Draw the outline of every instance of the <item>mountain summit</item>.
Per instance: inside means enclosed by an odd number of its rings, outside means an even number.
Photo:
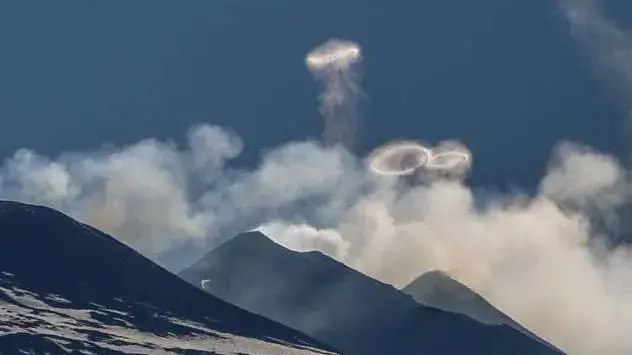
[[[448,311],[452,311],[466,315],[485,324],[501,324],[513,322],[508,316],[498,310],[480,295],[454,279],[445,273],[440,271],[431,271],[423,274],[402,289],[403,292],[412,296],[415,300],[424,305]]]
[[[298,332],[248,312],[202,292],[178,278],[111,237],[51,209],[10,202],[0,202],[0,355],[24,353],[47,354],[87,353],[106,354],[216,354],[271,355],[275,354],[302,355],[331,354],[333,350]]]
[[[214,249],[180,274],[182,278],[216,296],[250,311],[280,322],[333,346],[349,355],[381,355],[385,354],[412,355],[450,355],[475,354],[498,355],[532,355],[559,354],[562,353],[506,325],[486,325],[454,312],[447,312],[418,304],[413,298],[388,285],[360,273],[318,252],[293,252],[274,242],[259,232],[248,232],[237,236]]]
[[[490,304],[485,298],[445,273],[437,270],[422,274],[401,290],[409,295],[422,305],[439,309],[450,312],[460,313],[485,324],[505,324],[543,343],[548,343]]]

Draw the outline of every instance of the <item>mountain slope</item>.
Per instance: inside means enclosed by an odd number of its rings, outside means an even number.
[[[329,353],[327,347],[294,330],[250,313],[204,293],[163,269],[114,239],[51,209],[10,202],[0,202],[0,355],[11,355],[20,353],[59,354],[91,351],[98,354],[258,354],[279,354],[308,355]]]
[[[484,325],[465,316],[422,306],[407,295],[390,286],[370,278],[318,252],[301,253],[290,251],[275,243],[259,232],[250,232],[239,235],[211,251],[204,257],[180,274],[182,278],[214,295],[254,312],[275,320],[306,333],[351,355],[406,354],[443,355],[457,354],[516,355],[558,354],[558,352],[505,325]]]
[[[540,338],[496,308],[480,295],[446,274],[440,271],[431,271],[423,274],[404,287],[401,291],[409,295],[422,305],[439,309],[446,311],[459,313],[486,324],[505,324],[541,342],[547,342]]]
[[[423,274],[402,289],[401,291],[411,296],[418,302],[424,305],[448,311],[452,311],[466,315],[480,322],[488,324],[506,324],[513,321],[503,313],[498,310],[480,295],[474,292],[464,285],[442,272],[438,271],[432,271]]]

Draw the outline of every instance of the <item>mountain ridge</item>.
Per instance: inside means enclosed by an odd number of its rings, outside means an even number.
[[[460,282],[446,273],[438,270],[433,270],[423,274],[401,289],[402,292],[408,294],[420,304],[450,312],[462,314],[485,324],[505,324],[539,341],[552,347],[554,346],[531,331],[494,306],[481,295]]]
[[[21,351],[48,352],[52,354],[63,354],[81,351],[94,351],[101,353],[173,354],[178,353],[215,354],[236,351],[242,354],[333,354],[336,350],[299,332],[211,296],[193,287],[110,236],[50,208],[0,200],[0,325],[0,354],[12,355]]]
[[[449,311],[454,311],[468,316],[480,322],[488,324],[500,324],[512,319],[498,310],[482,296],[458,281],[446,273],[438,270],[434,270],[422,274],[400,290],[411,296],[418,302],[424,305]]]
[[[401,292],[392,286],[371,278],[318,252],[296,252],[285,248],[259,232],[251,231],[238,235],[215,248],[179,274],[184,279],[202,289],[200,280],[206,280],[205,291],[250,311],[278,321],[335,347],[350,355],[368,355],[388,353],[389,344],[398,343],[398,354],[461,354],[465,351],[473,353],[498,354],[557,354],[562,353],[526,336],[507,325],[484,325],[464,315],[419,305],[411,296]]]

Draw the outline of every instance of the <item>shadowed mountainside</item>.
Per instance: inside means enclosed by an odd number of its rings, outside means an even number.
[[[450,312],[462,314],[485,324],[506,324],[541,342],[546,342],[511,318],[496,308],[480,295],[443,272],[439,271],[431,271],[423,274],[404,287],[401,291],[411,296],[420,304]]]
[[[306,333],[351,355],[377,355],[393,353],[395,344],[398,355],[435,354],[447,355],[454,354],[519,355],[556,354],[560,352],[525,335],[506,325],[485,325],[462,315],[420,305],[411,297],[390,286],[368,277],[318,252],[299,253],[284,248],[257,231],[239,235],[214,249],[180,274],[182,278],[214,295],[255,313],[263,315]]]
[[[178,278],[111,237],[51,209],[11,202],[0,202],[0,355],[11,355],[20,353],[49,354],[61,354],[91,351],[98,354],[245,354],[269,355],[278,354],[309,355],[330,353],[331,349],[298,332],[274,322],[252,314],[202,292]]]
[[[432,271],[423,274],[402,289],[401,291],[411,296],[418,302],[423,305],[466,315],[480,322],[487,324],[508,324],[515,323],[513,320],[498,310],[480,295],[441,271]]]

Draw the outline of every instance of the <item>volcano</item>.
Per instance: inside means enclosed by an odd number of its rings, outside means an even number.
[[[109,354],[210,354],[271,355],[275,354],[308,355],[336,353],[333,349],[285,326],[253,314],[207,294],[188,284],[115,239],[97,230],[76,221],[57,211],[47,208],[11,202],[0,202],[0,355],[29,354],[74,354],[78,353]]]
[[[253,312],[274,320],[305,333],[350,355],[381,355],[385,354],[412,355],[445,355],[456,354],[517,355],[560,354],[560,351],[505,324],[483,324],[464,315],[421,305],[410,296],[391,286],[373,279],[319,252],[296,252],[285,248],[259,232],[247,232],[239,235],[218,246],[180,274],[183,279],[213,295]]]

